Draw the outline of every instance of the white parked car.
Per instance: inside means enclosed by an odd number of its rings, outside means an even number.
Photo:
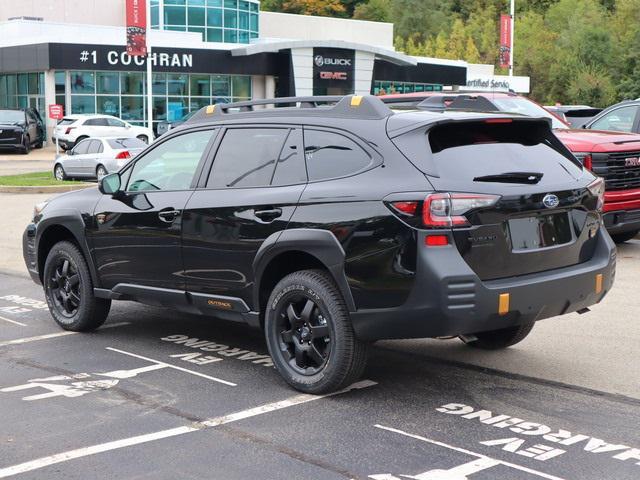
[[[90,138],[79,141],[67,154],[59,156],[55,161],[53,171],[55,178],[60,181],[70,178],[94,178],[98,179],[110,173],[116,172],[129,162],[135,156],[147,147],[146,143],[136,138],[122,137],[112,137],[108,138]]]
[[[151,143],[154,138],[153,131],[145,127],[135,126],[113,116],[108,115],[86,114],[66,115],[55,127],[52,138],[54,142],[57,140],[62,148],[66,150],[73,148],[78,142],[86,138],[111,137],[123,137],[136,138],[147,143]]]

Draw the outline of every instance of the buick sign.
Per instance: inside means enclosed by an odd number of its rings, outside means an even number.
[[[545,207],[550,208],[556,208],[559,204],[560,202],[558,197],[554,194],[546,194],[542,200]]]

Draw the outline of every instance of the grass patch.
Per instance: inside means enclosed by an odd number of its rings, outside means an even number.
[[[41,172],[36,172],[14,175],[0,176],[0,186],[48,186],[71,185],[77,185],[84,182],[78,181],[68,181],[70,180],[60,181],[56,180],[51,171],[43,171]]]

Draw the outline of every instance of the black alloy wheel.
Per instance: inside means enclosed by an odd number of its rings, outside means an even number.
[[[277,330],[281,333],[280,350],[290,366],[297,372],[303,375],[314,375],[321,371],[327,363],[331,347],[331,331],[326,319],[315,302],[306,293],[299,293],[278,307],[276,314]]]
[[[82,302],[80,286],[81,279],[76,266],[71,263],[68,259],[60,258],[53,270],[52,274],[49,279],[49,287],[55,308],[64,316],[70,318],[76,314]]]

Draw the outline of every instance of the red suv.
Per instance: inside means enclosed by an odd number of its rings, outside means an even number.
[[[432,110],[456,110],[497,111],[515,113],[537,117],[546,117],[551,120],[554,133],[574,154],[583,164],[595,174],[604,178],[606,187],[603,219],[608,232],[617,244],[634,238],[640,231],[640,134],[580,129],[573,129],[565,122],[533,101],[517,94],[504,92],[435,92],[427,93],[392,94],[380,97],[392,107],[410,107]]]

